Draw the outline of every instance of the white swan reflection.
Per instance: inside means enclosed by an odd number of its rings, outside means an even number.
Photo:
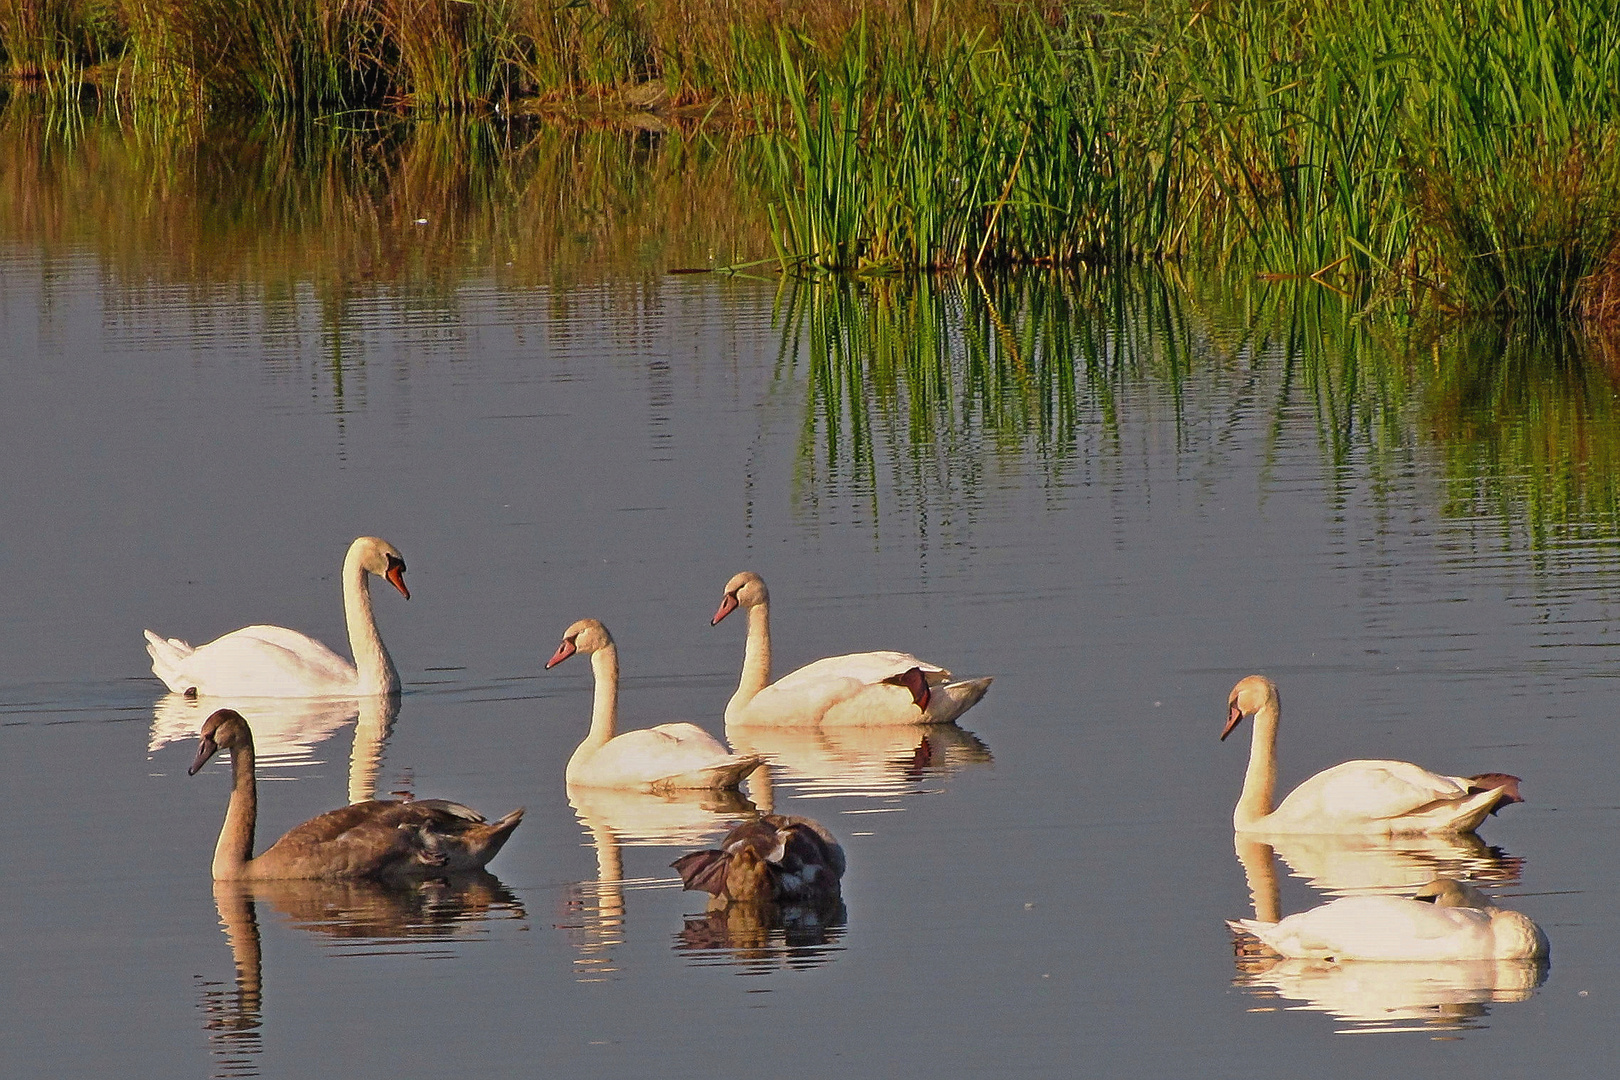
[[[1400,962],[1293,960],[1279,959],[1247,934],[1234,937],[1237,971],[1233,984],[1276,1006],[1255,1005],[1252,1011],[1320,1011],[1346,1022],[1340,1033],[1439,1032],[1479,1026],[1491,1003],[1527,1000],[1546,977],[1546,960]],[[1487,847],[1475,837],[1406,837],[1374,842],[1358,837],[1272,837],[1296,875],[1339,895],[1378,895],[1410,891],[1439,874],[1474,878],[1477,886],[1516,882],[1523,862]],[[1274,923],[1282,917],[1273,845],[1236,834],[1233,844],[1248,881],[1256,919]]]
[[[948,776],[968,767],[990,763],[993,759],[988,747],[974,735],[954,724],[786,728],[727,724],[726,735],[736,754],[763,754],[770,763],[748,779],[750,797],[768,812],[774,807],[775,787],[782,786],[802,798],[840,797],[891,798],[921,792],[929,779]]]
[[[526,919],[526,911],[495,876],[483,871],[407,885],[385,885],[375,882],[306,880],[214,883],[214,900],[235,967],[233,983],[204,982],[200,1003],[209,1037],[215,1078],[259,1076],[256,1059],[262,1052],[264,1035],[262,942],[257,907],[263,903],[292,926],[332,939],[331,946],[359,955],[396,954],[438,959],[450,955],[449,943],[489,933],[491,919]]]
[[[1332,962],[1249,958],[1240,963],[1250,966],[1234,982],[1263,999],[1278,999],[1284,1011],[1315,1011],[1329,1014],[1349,1025],[1338,1030],[1342,1034],[1413,1031],[1436,1033],[1480,1026],[1492,1003],[1526,1001],[1547,976],[1546,960],[1399,962]]]
[[[564,925],[576,949],[575,972],[579,982],[611,981],[621,968],[615,953],[627,938],[627,894],[638,890],[680,890],[680,880],[665,868],[677,855],[711,844],[741,820],[760,814],[754,803],[736,792],[690,792],[665,796],[568,786],[569,799],[597,855],[597,877],[577,883],[570,891],[568,917]],[[808,920],[790,906],[771,913],[740,909],[689,916],[674,937],[673,947],[699,965],[740,965],[749,973],[783,966],[802,967],[824,962],[842,949],[834,943],[842,936],[845,917],[841,903],[836,910]],[[625,877],[623,849],[639,847],[665,849],[655,860],[658,876]],[[685,897],[695,905],[702,903],[698,893]],[[763,765],[750,781],[769,770]]]
[[[400,697],[393,695],[372,695],[356,699],[243,699],[231,705],[248,720],[253,732],[258,767],[263,770],[318,764],[315,747],[352,721],[356,723],[350,761],[349,784],[350,803],[374,798],[383,751],[400,709]],[[176,694],[168,694],[156,701],[148,745],[149,756],[171,743],[196,741],[203,722],[218,704]]]
[[[753,803],[736,792],[684,792],[662,795],[568,785],[569,800],[597,855],[597,878],[577,883],[570,892],[568,921],[564,924],[580,954],[575,962],[578,980],[587,982],[604,981],[619,969],[612,950],[624,941],[627,889],[679,888],[679,880],[667,876],[625,879],[622,849],[626,847],[658,847],[683,850],[723,834],[737,819],[757,813]]]
[[[1487,844],[1475,834],[1380,837],[1351,835],[1270,836],[1261,846],[1271,846],[1296,877],[1333,896],[1380,894],[1407,895],[1439,875],[1465,881],[1482,888],[1518,883],[1524,861]]]

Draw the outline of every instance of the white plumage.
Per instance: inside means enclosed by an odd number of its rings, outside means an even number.
[[[154,672],[172,692],[190,696],[246,698],[301,698],[344,697],[396,693],[400,687],[398,673],[377,632],[369,591],[368,573],[384,577],[409,599],[404,580],[405,564],[397,548],[376,537],[359,537],[350,545],[342,571],[345,617],[355,663],[348,662],[319,641],[289,628],[255,624],[196,647],[178,638],[165,638],[148,629],[144,632]]]
[[[1388,896],[1349,896],[1272,923],[1248,919],[1231,921],[1231,926],[1254,936],[1279,955],[1293,959],[1388,961],[1505,960],[1546,957],[1549,943],[1539,927],[1523,913],[1497,907],[1478,890],[1446,878],[1436,878],[1413,899]]]
[[[1220,737],[1224,740],[1245,716],[1253,716],[1254,725],[1249,766],[1233,819],[1236,830],[1280,834],[1355,832],[1389,835],[1416,833],[1458,833],[1471,831],[1500,806],[1519,801],[1517,777],[1495,772],[1469,777],[1440,775],[1406,762],[1383,760],[1354,760],[1329,768],[1304,781],[1273,809],[1276,780],[1276,742],[1281,702],[1274,682],[1258,674],[1239,681],[1229,697],[1228,721]]]
[[[743,669],[739,687],[726,707],[727,725],[776,725],[780,726],[937,724],[951,722],[982,698],[992,681],[989,677],[954,681],[949,670],[900,651],[872,651],[824,658],[800,668],[772,683],[768,592],[761,576],[746,571],[731,578],[711,624],[716,624],[740,606],[747,610],[748,625]]]
[[[592,618],[572,623],[546,668],[550,668],[578,652],[591,655],[595,684],[591,730],[571,757],[565,774],[568,785],[659,792],[684,789],[722,790],[735,787],[764,760],[757,756],[734,756],[718,740],[694,724],[678,722],[616,734],[618,673],[617,648],[604,625]]]

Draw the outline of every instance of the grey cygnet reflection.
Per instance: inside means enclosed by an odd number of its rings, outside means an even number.
[[[423,947],[460,940],[488,931],[489,920],[527,918],[521,903],[494,875],[480,871],[407,884],[385,884],[362,880],[216,881],[213,887],[216,906],[236,967],[233,989],[218,983],[204,983],[200,1002],[209,1032],[215,1077],[259,1076],[256,1062],[264,1039],[262,943],[257,908],[263,902],[293,926],[333,939],[332,946],[371,954],[388,953],[435,957],[449,956],[449,948]]]
[[[674,945],[698,964],[741,966],[744,974],[760,973],[781,966],[803,968],[826,962],[842,949],[833,943],[842,935],[847,916],[840,889],[846,861],[840,844],[822,824],[806,818],[768,814],[743,822],[727,833],[716,848],[689,853],[673,863],[686,888],[709,894],[705,915],[688,918]]]
[[[370,695],[356,699],[244,699],[231,705],[248,720],[253,732],[257,764],[261,770],[302,766],[316,763],[314,748],[352,720],[356,722],[350,765],[349,802],[360,802],[374,797],[384,748],[402,706],[398,695]],[[148,745],[148,755],[172,743],[194,741],[215,704],[177,694],[168,694],[156,701]]]
[[[750,796],[768,813],[775,805],[775,786],[781,785],[798,794],[815,797],[848,796],[883,798],[918,793],[929,778],[949,776],[965,768],[992,762],[991,751],[978,737],[955,724],[784,728],[727,724],[726,735],[736,753],[765,755],[770,769],[762,768],[747,780]]]
[[[625,879],[622,848],[627,847],[686,848],[722,834],[736,819],[757,813],[753,803],[736,791],[654,794],[568,785],[569,800],[597,855],[597,877],[574,885],[568,902],[569,917],[564,925],[580,954],[574,963],[580,981],[601,981],[619,970],[612,950],[624,941],[627,889],[668,888],[671,883],[667,876]]]
[[[1260,998],[1284,1002],[1275,1006],[1255,1005],[1251,1011],[1302,1010],[1325,1012],[1347,1023],[1340,1033],[1419,1031],[1439,1032],[1479,1026],[1491,1003],[1527,1000],[1547,976],[1547,960],[1349,961],[1280,958],[1247,934],[1233,933],[1237,975],[1232,982]],[[1370,838],[1321,836],[1273,838],[1279,847],[1237,834],[1233,845],[1245,871],[1257,920],[1276,923],[1282,916],[1275,857],[1287,842],[1298,867],[1309,866],[1311,884],[1332,888],[1344,895],[1377,895],[1410,890],[1399,883],[1420,872],[1428,874],[1418,885],[1440,873],[1463,878],[1475,868],[1482,873],[1475,885],[1515,882],[1523,862],[1488,848],[1475,836]]]

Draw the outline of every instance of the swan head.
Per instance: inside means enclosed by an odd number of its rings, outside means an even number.
[[[220,748],[234,750],[252,746],[251,731],[244,717],[236,711],[229,709],[219,709],[206,719],[201,730],[201,739],[196,757],[188,770],[188,775],[195,775]]]
[[[364,571],[384,578],[391,584],[408,600],[411,594],[404,580],[406,566],[402,555],[394,545],[378,537],[362,536],[354,541],[350,549],[350,559],[356,561]]]
[[[1275,708],[1280,700],[1276,684],[1270,679],[1261,675],[1251,675],[1239,681],[1229,695],[1228,719],[1220,737],[1222,741],[1235,729],[1245,716],[1251,715],[1269,703]]]
[[[1463,907],[1481,909],[1488,909],[1496,907],[1491,898],[1473,886],[1448,877],[1441,876],[1435,878],[1418,889],[1412,899],[1434,904],[1438,907]]]
[[[738,607],[751,608],[768,602],[768,592],[763,578],[755,572],[745,571],[734,575],[726,585],[721,603],[711,621],[711,626],[716,625]]]
[[[599,620],[589,618],[579,620],[568,627],[557,650],[545,666],[548,670],[576,653],[587,654],[599,651],[612,645],[613,641],[607,629]]]

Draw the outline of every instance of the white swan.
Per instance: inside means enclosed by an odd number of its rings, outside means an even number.
[[[1388,896],[1349,896],[1272,923],[1253,919],[1232,920],[1228,925],[1254,936],[1284,958],[1383,961],[1500,960],[1532,959],[1547,956],[1548,942],[1540,928],[1524,914],[1499,907],[1474,887],[1444,877],[1434,879],[1411,899]]]
[[[728,725],[864,725],[935,724],[951,722],[982,698],[992,681],[990,677],[953,681],[949,671],[902,652],[878,651],[835,656],[814,662],[770,683],[771,655],[767,588],[757,573],[741,572],[729,580],[712,626],[740,607],[747,609],[748,621],[743,669],[739,688],[728,703],[724,716]]]
[[[354,541],[348,550],[342,572],[345,616],[354,661],[353,665],[313,638],[283,627],[264,625],[246,627],[194,648],[182,639],[164,639],[150,630],[144,631],[155,674],[174,692],[194,696],[267,697],[347,697],[399,693],[401,680],[376,628],[367,574],[383,576],[408,600],[410,595],[404,581],[405,563],[397,548],[380,538],[363,536]]]
[[[590,732],[568,761],[565,778],[568,785],[636,790],[657,793],[675,790],[721,790],[734,788],[764,760],[758,756],[736,756],[701,728],[689,723],[672,723],[616,735],[618,674],[617,648],[604,625],[595,619],[582,619],[566,629],[561,644],[545,666],[548,670],[577,652],[591,655],[595,686]]]
[[[1385,835],[1470,832],[1503,805],[1521,801],[1517,777],[1495,772],[1466,777],[1438,775],[1406,762],[1382,760],[1352,760],[1326,770],[1302,782],[1273,810],[1276,781],[1276,741],[1281,702],[1274,682],[1256,674],[1237,682],[1229,698],[1229,717],[1220,737],[1223,741],[1246,715],[1254,717],[1250,760],[1233,818],[1235,830],[1268,833],[1368,833]]]

